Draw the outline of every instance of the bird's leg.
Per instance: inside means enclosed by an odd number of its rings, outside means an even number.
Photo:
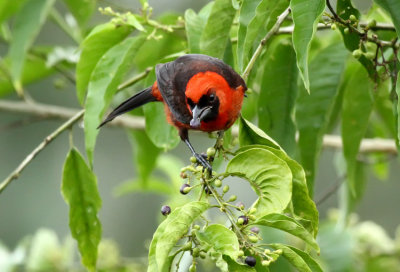
[[[190,142],[188,137],[188,133],[187,129],[180,129],[179,132],[180,137],[182,141],[184,141],[186,145],[187,145],[198,162],[199,163],[210,172],[212,172],[212,168],[208,161],[202,155],[197,153],[194,149]]]

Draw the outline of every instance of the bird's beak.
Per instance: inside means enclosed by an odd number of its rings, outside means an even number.
[[[212,107],[208,106],[201,108],[196,105],[192,110],[192,115],[193,117],[191,121],[190,122],[190,126],[194,128],[199,128],[201,124],[202,119],[205,117],[211,108]]]
[[[190,126],[194,128],[196,128],[200,127],[201,123],[201,121],[199,117],[201,112],[201,111],[197,105],[192,109],[192,115],[193,117],[191,121],[190,122]]]

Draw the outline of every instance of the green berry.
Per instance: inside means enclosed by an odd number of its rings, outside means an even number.
[[[204,251],[201,251],[200,254],[200,258],[205,259],[207,255]]]
[[[269,260],[263,260],[261,264],[263,265],[261,266],[269,266],[270,262]]]
[[[250,242],[255,243],[257,243],[259,239],[258,238],[257,236],[253,235],[249,235],[248,237]]]
[[[349,28],[345,28],[344,31],[345,34],[349,34],[350,30]]]
[[[249,220],[247,216],[241,215],[243,216],[239,216],[238,218],[238,221],[237,221],[240,226],[241,225],[247,225]],[[240,221],[241,223],[240,225],[239,223]],[[242,218],[243,220],[243,221],[241,220]]]
[[[231,197],[230,195],[230,199],[229,197],[228,202],[232,202],[237,200],[237,196],[236,195],[232,195]]]
[[[249,213],[252,214],[256,213],[257,212],[257,208],[254,207],[250,209]]]
[[[240,218],[237,220],[237,224],[239,225],[243,225],[244,223],[244,218]]]
[[[192,243],[193,242],[189,241],[182,246],[182,250],[185,251],[190,250],[192,247]]]
[[[214,182],[214,185],[217,187],[221,187],[222,185],[222,181],[220,179],[216,179]]]
[[[223,188],[223,193],[227,193],[229,190],[229,186],[227,185],[226,184]]]
[[[240,250],[238,252],[238,257],[240,257],[244,256],[244,251]]]
[[[279,255],[282,254],[282,249],[277,249],[279,250],[277,250],[273,252]]]
[[[363,52],[359,49],[357,49],[352,52],[353,57],[357,59],[361,57],[362,53]]]
[[[370,21],[367,26],[369,28],[375,27],[377,23],[375,19],[374,19]]]
[[[203,168],[203,166],[199,165],[196,167],[196,171],[198,172],[202,172]]]
[[[366,58],[371,60],[375,58],[375,53],[371,52],[367,52],[365,55]]]
[[[269,249],[265,249],[264,251],[264,255],[265,253],[266,255],[271,253],[271,250]]]
[[[192,252],[192,256],[194,257],[198,257],[200,254],[200,249],[198,248],[193,248]]]
[[[192,156],[191,158],[190,156],[190,160],[192,163],[196,163],[197,161],[196,157]]]
[[[180,193],[185,195],[190,192],[190,190],[193,188],[188,184],[183,184],[180,189]]]
[[[194,224],[193,229],[200,230],[200,226],[199,225],[195,225]]]
[[[211,148],[208,148],[206,152],[207,152],[207,156],[209,157],[213,157],[216,153],[216,151],[214,147],[209,147]]]
[[[356,21],[357,19],[355,15],[351,14],[349,18],[351,21]]]
[[[197,265],[193,264],[189,267],[189,272],[196,272],[196,266]]]
[[[331,26],[331,27],[332,30],[336,30],[337,28],[337,26],[334,22]]]
[[[248,215],[249,219],[253,221],[255,221],[257,219],[256,216],[251,214],[252,215]]]

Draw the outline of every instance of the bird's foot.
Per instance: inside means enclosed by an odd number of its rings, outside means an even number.
[[[193,154],[199,164],[203,166],[203,168],[208,170],[210,174],[212,171],[212,167],[208,161],[207,160],[207,156],[203,156],[202,154],[195,153]]]

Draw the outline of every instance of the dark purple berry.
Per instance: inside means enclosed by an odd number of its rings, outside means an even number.
[[[166,205],[165,205],[161,207],[161,213],[165,216],[171,213],[171,209],[170,206]]]
[[[212,193],[212,192],[209,188],[208,186],[204,186],[204,190],[206,194],[211,195]]]
[[[243,216],[239,216],[238,218],[242,218],[243,220],[243,225],[247,225],[249,220],[247,216],[241,215]]]
[[[259,228],[255,226],[256,227],[253,227],[249,230],[252,232],[256,234],[257,234],[261,231],[260,230]]]
[[[250,266],[253,267],[256,265],[256,259],[252,256],[247,256],[245,259],[245,263]]]
[[[186,190],[184,189],[189,187],[191,186],[188,184],[183,184],[180,189],[180,193],[184,195],[186,195],[188,193],[187,188]]]

